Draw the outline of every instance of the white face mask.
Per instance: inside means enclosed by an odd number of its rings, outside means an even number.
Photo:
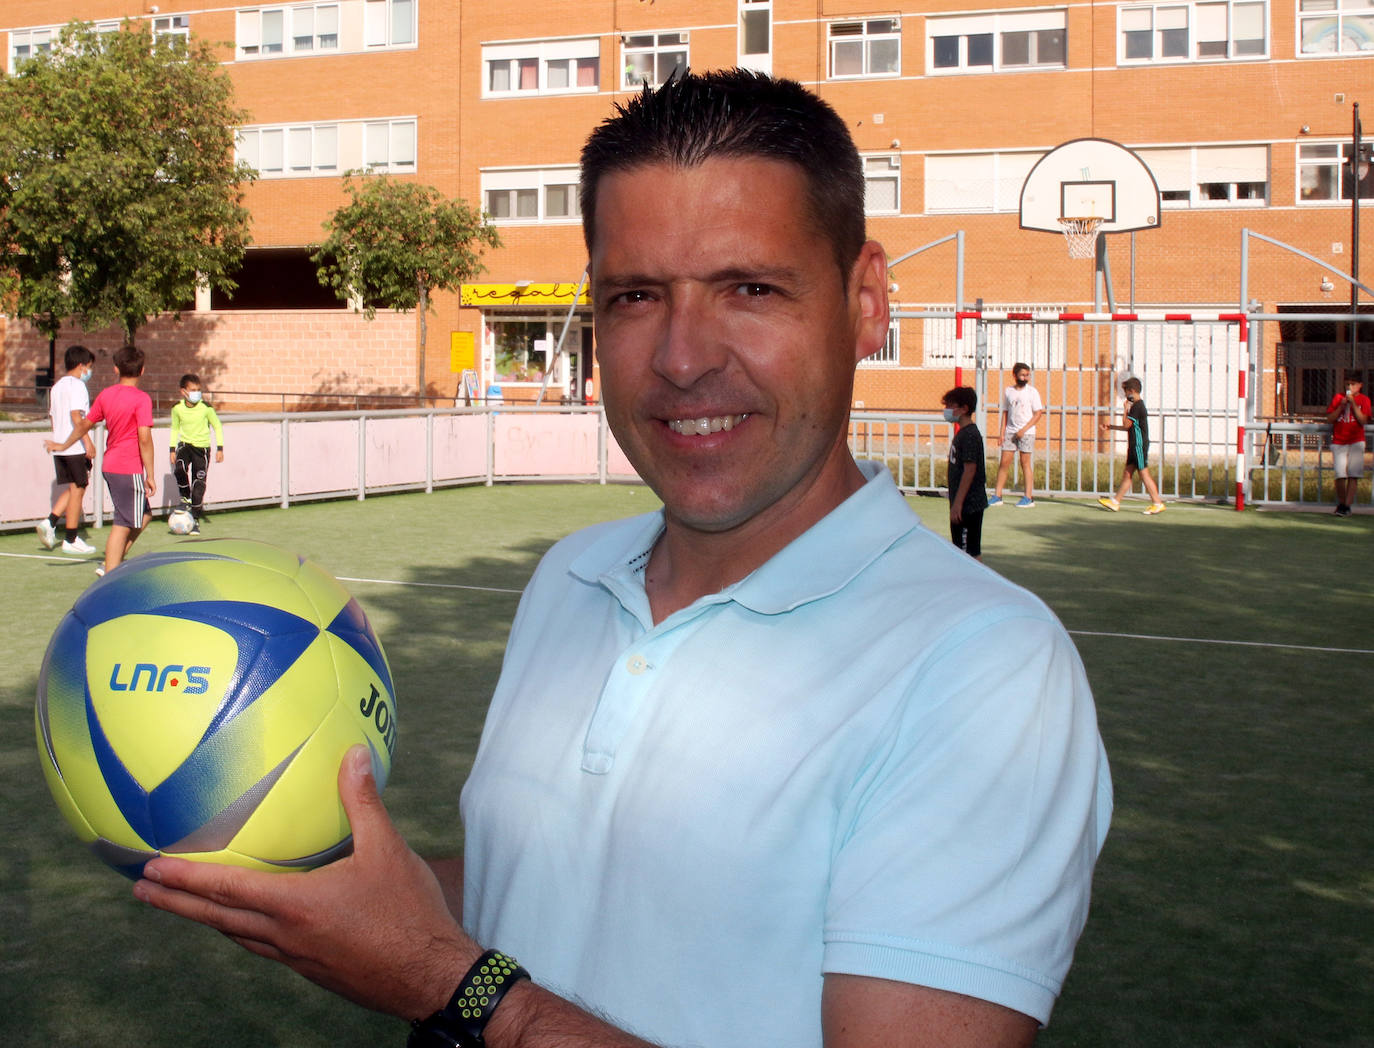
[[[187,398],[188,402],[193,404],[201,402],[202,397],[202,393],[198,390],[187,392]]]
[[[945,421],[951,423],[958,422],[959,414],[956,409],[947,407],[943,409],[942,413]]]
[[[79,377],[83,383],[89,383],[92,375],[92,370],[87,368]]]

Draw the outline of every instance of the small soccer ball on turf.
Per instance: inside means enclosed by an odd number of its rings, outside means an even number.
[[[178,508],[170,513],[167,519],[169,529],[172,533],[180,535],[188,535],[195,527],[195,518],[189,510],[182,508]]]
[[[360,607],[339,582],[316,565],[274,546],[243,540],[211,540],[181,550],[135,557],[88,588],[56,628],[40,669],[35,714],[37,741],[45,778],[63,816],[99,858],[132,879],[159,853],[268,870],[309,870],[349,852],[351,833],[336,787],[341,758],[354,743],[367,744],[379,789],[389,776],[396,735],[396,699],[386,655]]]

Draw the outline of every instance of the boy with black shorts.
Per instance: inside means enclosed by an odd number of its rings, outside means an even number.
[[[1135,473],[1139,472],[1144,487],[1151,500],[1151,505],[1143,511],[1146,515],[1158,515],[1166,509],[1147,464],[1149,443],[1148,420],[1147,410],[1141,397],[1142,385],[1138,378],[1132,377],[1123,381],[1122,388],[1128,403],[1128,409],[1122,424],[1101,423],[1100,431],[1119,430],[1128,433],[1128,439],[1125,470],[1115,496],[1102,496],[1098,501],[1106,509],[1113,512],[1119,511],[1121,501],[1131,489]]]
[[[44,547],[51,550],[57,544],[57,524],[64,523],[65,531],[61,552],[76,555],[88,555],[97,551],[79,536],[84,496],[96,448],[88,435],[81,439],[81,444],[53,457],[55,475],[59,491],[49,515],[37,525],[36,530]],[[90,406],[87,384],[93,370],[94,356],[85,346],[71,345],[64,354],[65,374],[49,390],[49,411],[52,427],[52,440],[63,442],[84,417]]]
[[[99,422],[106,422],[107,437],[101,470],[114,507],[114,521],[106,542],[104,566],[96,569],[98,575],[104,575],[118,566],[151,518],[148,500],[156,493],[156,481],[153,473],[152,418],[151,397],[137,387],[145,367],[144,353],[136,347],[127,344],[113,355],[119,382],[104,389],[96,398],[87,417],[77,424],[64,444],[46,440],[45,447],[59,453],[83,437]]]
[[[180,383],[181,400],[171,409],[170,458],[183,507],[192,513],[194,523],[190,535],[198,535],[208,474],[211,428],[215,435],[215,462],[223,462],[223,432],[221,423],[214,409],[202,399],[201,383],[197,374],[189,373],[182,376]]]
[[[943,398],[945,420],[956,425],[957,430],[950,444],[947,481],[950,506],[950,526],[952,542],[965,552],[981,561],[981,531],[984,512],[988,505],[986,490],[986,466],[983,439],[972,416],[977,404],[977,393],[972,387],[963,386],[950,389]]]

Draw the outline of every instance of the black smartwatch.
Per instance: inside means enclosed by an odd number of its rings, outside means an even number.
[[[529,977],[529,973],[512,958],[496,950],[487,950],[465,975],[446,1006],[426,1019],[413,1021],[406,1048],[484,1048],[484,1029],[502,998],[513,984]]]

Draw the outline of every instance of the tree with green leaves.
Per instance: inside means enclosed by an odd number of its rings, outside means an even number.
[[[53,339],[66,317],[74,317],[88,331],[119,323],[127,340],[154,314],[180,311],[193,301],[198,285],[232,291],[248,238],[249,216],[241,198],[254,172],[234,157],[234,129],[246,116],[233,105],[231,83],[212,47],[200,40],[153,35],[147,23],[125,22],[117,31],[99,32],[89,23],[69,23],[52,50],[23,61],[12,75],[0,77],[0,289],[10,307]]]
[[[448,199],[432,186],[394,180],[385,174],[346,174],[343,186],[351,198],[323,225],[329,236],[313,255],[321,283],[334,289],[342,299],[361,299],[364,315],[370,320],[378,307],[419,312],[420,326],[418,386],[422,396],[426,392],[425,356],[427,321],[434,291],[451,291],[486,270],[480,259],[484,248],[499,248],[500,238],[483,213],[460,200]]]

